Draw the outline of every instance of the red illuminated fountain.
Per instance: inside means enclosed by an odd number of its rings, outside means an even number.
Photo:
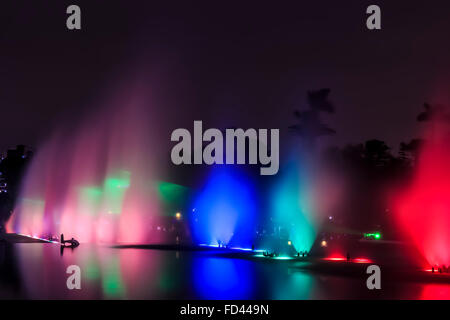
[[[414,175],[408,188],[399,194],[395,202],[395,210],[398,223],[402,230],[418,249],[430,266],[439,267],[450,265],[450,142],[450,113],[444,107],[437,107],[432,110],[426,110],[429,114],[425,139],[415,167]]]

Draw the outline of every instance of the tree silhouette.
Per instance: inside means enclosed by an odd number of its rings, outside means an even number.
[[[26,167],[32,154],[31,152],[25,150],[25,146],[19,145],[16,149],[8,150],[7,156],[0,161],[0,171],[2,179],[7,185],[7,192],[0,194],[0,233],[4,228],[4,224],[10,217],[19,193],[19,189],[22,177]]]
[[[425,110],[419,114],[416,118],[418,122],[427,122],[434,119],[437,115],[441,120],[444,120],[450,122],[450,113],[447,107],[446,107],[442,105],[433,105],[433,106],[428,103],[424,103],[424,106]]]
[[[386,145],[384,141],[374,139],[366,141],[365,146],[365,152],[364,156],[368,162],[376,166],[383,166],[387,164],[392,158],[390,151],[390,147]]]
[[[320,112],[334,113],[334,107],[328,98],[330,91],[328,88],[315,91],[308,91],[307,96],[307,101],[308,109],[304,111],[295,110],[294,113],[298,123],[290,126],[289,129],[304,138],[308,147],[314,147],[318,137],[328,135],[332,135],[336,133],[336,131],[325,124],[320,120]]]
[[[399,154],[400,156],[400,160],[405,161],[407,161],[414,165],[416,161],[419,151],[423,141],[420,139],[412,139],[409,143],[401,142],[400,145]]]
[[[424,105],[425,111],[421,112],[417,117],[417,121],[421,122],[428,121],[429,121],[434,113],[434,108],[431,107],[428,103],[424,103]]]

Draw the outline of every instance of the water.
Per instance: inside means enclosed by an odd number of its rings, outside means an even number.
[[[394,282],[386,280],[382,282],[382,290],[368,290],[365,283],[367,276],[363,269],[353,276],[340,276],[329,273],[319,273],[300,268],[307,262],[259,259],[226,258],[211,252],[192,252],[134,249],[119,249],[94,245],[83,245],[73,250],[66,248],[61,256],[60,246],[53,244],[25,244],[0,245],[0,298],[55,299],[296,299],[450,299],[450,285],[432,284],[417,282]],[[66,281],[69,276],[66,272],[67,267],[74,264],[81,268],[81,290],[67,290]]]

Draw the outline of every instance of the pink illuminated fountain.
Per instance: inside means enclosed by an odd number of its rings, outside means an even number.
[[[144,89],[139,86],[126,91],[125,95],[118,97],[78,125],[75,130],[70,131],[64,128],[58,129],[36,155],[26,175],[19,200],[12,218],[8,225],[10,231],[37,237],[59,236],[63,232],[68,238],[73,237],[82,242],[111,243],[153,243],[163,241],[163,236],[158,227],[160,211],[152,165],[153,157],[156,148],[151,139],[151,129],[155,129],[147,99],[143,98]]]

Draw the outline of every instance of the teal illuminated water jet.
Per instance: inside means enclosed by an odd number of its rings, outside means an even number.
[[[279,181],[276,184],[271,197],[272,203],[272,218],[275,224],[276,230],[285,230],[289,239],[297,252],[302,252],[310,250],[316,237],[316,227],[314,222],[311,194],[308,183],[308,176],[305,169],[296,161],[290,161],[280,173]]]

